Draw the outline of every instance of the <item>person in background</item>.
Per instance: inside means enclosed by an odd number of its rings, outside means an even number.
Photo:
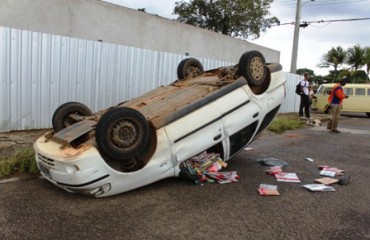
[[[301,93],[301,98],[299,110],[299,115],[301,119],[311,119],[310,114],[310,95],[309,90],[310,84],[309,82],[310,78],[310,74],[306,72],[305,74],[304,72],[304,79],[300,81],[302,95]],[[305,116],[303,115],[303,111],[304,109]]]
[[[348,81],[348,77],[343,77],[339,83],[335,84],[329,96],[328,101],[331,105],[331,118],[328,123],[327,128],[333,132],[337,133],[341,133],[340,132],[337,128],[342,106],[342,103],[343,99],[348,98],[343,92],[343,88],[341,87],[345,86]]]

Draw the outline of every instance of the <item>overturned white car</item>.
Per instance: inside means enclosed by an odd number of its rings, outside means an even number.
[[[56,110],[52,119],[53,131],[46,133],[35,142],[36,160],[42,175],[53,184],[70,192],[80,193],[95,197],[103,197],[128,191],[168,177],[179,176],[180,163],[202,152],[206,151],[218,153],[225,162],[253,141],[272,121],[285,97],[285,81],[280,63],[266,63],[263,55],[255,50],[242,54],[238,65],[205,71],[198,60],[191,58],[181,61],[177,69],[178,80],[169,85],[159,87],[137,98],[121,103],[116,106],[93,113],[85,105],[75,102],[65,103]]]

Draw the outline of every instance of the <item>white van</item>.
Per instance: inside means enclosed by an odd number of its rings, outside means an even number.
[[[369,118],[370,116],[370,84],[346,84],[343,88],[345,94],[349,97],[343,101],[342,107],[342,112],[361,112],[366,113]],[[326,113],[330,113],[331,108],[328,99],[331,91],[335,84],[323,84],[319,86],[319,87],[316,93],[312,97],[311,109],[316,110],[322,111]]]

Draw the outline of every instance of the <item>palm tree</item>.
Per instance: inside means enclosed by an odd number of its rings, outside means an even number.
[[[363,48],[358,44],[351,48],[347,49],[347,64],[352,66],[355,70],[355,72],[360,68],[365,65],[365,52],[366,48]]]
[[[368,75],[369,75],[370,69],[370,47],[366,47],[365,50],[365,63],[367,68],[366,69]]]
[[[332,47],[331,50],[326,53],[323,57],[324,61],[326,62],[325,65],[331,65],[334,67],[334,71],[336,74],[338,66],[344,63],[347,54],[346,52],[342,47],[338,46],[336,48]]]

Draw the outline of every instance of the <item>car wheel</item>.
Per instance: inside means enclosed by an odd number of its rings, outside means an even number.
[[[370,112],[367,112],[366,114],[369,118],[370,116]]]
[[[239,60],[238,75],[243,76],[251,86],[256,86],[263,85],[267,75],[267,69],[265,59],[263,55],[260,52],[256,51],[251,51],[244,53]]]
[[[186,79],[184,78],[191,77],[196,77],[200,75],[204,72],[202,64],[197,59],[193,58],[189,58],[182,60],[179,64],[177,70],[177,75],[179,80]]]
[[[58,132],[63,129],[77,122],[77,120],[72,117],[71,114],[76,114],[80,116],[88,116],[92,115],[92,113],[90,109],[85,105],[81,103],[77,102],[68,102],[59,106],[55,111],[52,117],[52,124],[54,132]]]
[[[138,155],[143,151],[147,144],[150,136],[149,135],[150,130],[148,122],[141,113],[134,109],[123,107],[116,107],[106,112],[98,121],[95,132],[96,141],[99,148],[108,158],[115,160],[120,160],[128,162],[124,165],[133,165],[133,158]]]

